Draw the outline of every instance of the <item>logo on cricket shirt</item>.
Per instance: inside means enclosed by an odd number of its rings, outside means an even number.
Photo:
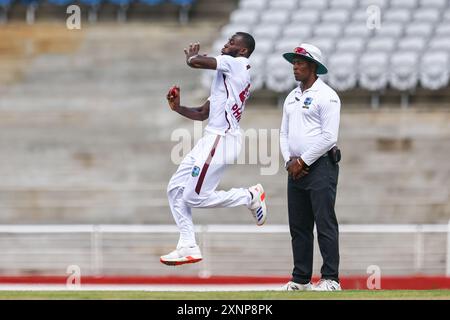
[[[300,98],[299,98],[295,96],[294,95],[294,99],[291,99],[291,100],[287,102],[287,106],[288,105],[294,104],[300,101]]]
[[[194,166],[191,174],[193,176],[191,177],[196,177],[198,176],[200,172],[200,168],[198,166]]]
[[[305,98],[304,104],[302,108],[307,109],[309,109],[310,104],[311,105],[313,99],[312,97],[309,97]]]

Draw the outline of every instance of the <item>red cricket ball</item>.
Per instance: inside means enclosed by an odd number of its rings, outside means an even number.
[[[169,95],[175,97],[179,95],[179,88],[178,88],[174,86],[174,87],[171,88],[169,92]]]

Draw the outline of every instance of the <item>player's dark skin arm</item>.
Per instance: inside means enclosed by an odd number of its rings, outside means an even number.
[[[202,106],[193,108],[182,106],[177,106],[179,107],[173,110],[176,111],[176,112],[191,120],[203,121],[207,119],[208,119],[209,115],[210,103],[208,99]]]
[[[170,91],[167,95],[167,98],[170,108],[174,111],[182,115],[187,118],[192,120],[203,121],[208,119],[209,115],[210,105],[210,101],[208,100],[201,106],[192,108],[180,105],[180,91],[177,86],[178,91],[174,92]]]
[[[217,66],[217,60],[213,57],[208,57],[205,55],[199,55],[200,46],[199,42],[194,44],[190,44],[189,48],[184,50],[186,57],[186,61],[187,65],[193,68],[203,69],[207,69],[216,70]]]

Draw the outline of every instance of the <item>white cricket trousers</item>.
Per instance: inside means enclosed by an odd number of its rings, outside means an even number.
[[[251,195],[247,188],[233,188],[228,191],[216,191],[218,185],[227,165],[235,163],[241,150],[242,136],[239,132],[223,136],[205,132],[205,134],[183,160],[175,173],[170,180],[167,190],[169,203],[172,214],[180,232],[180,237],[176,248],[196,245],[194,227],[191,208],[233,207],[243,205],[249,206],[251,201]]]

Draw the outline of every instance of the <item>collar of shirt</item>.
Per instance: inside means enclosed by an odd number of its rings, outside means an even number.
[[[314,82],[312,86],[304,91],[301,90],[301,81],[299,84],[296,89],[296,93],[297,92],[301,94],[308,92],[317,91],[319,91],[321,86],[322,86],[323,82],[320,78],[317,78],[315,82]]]

